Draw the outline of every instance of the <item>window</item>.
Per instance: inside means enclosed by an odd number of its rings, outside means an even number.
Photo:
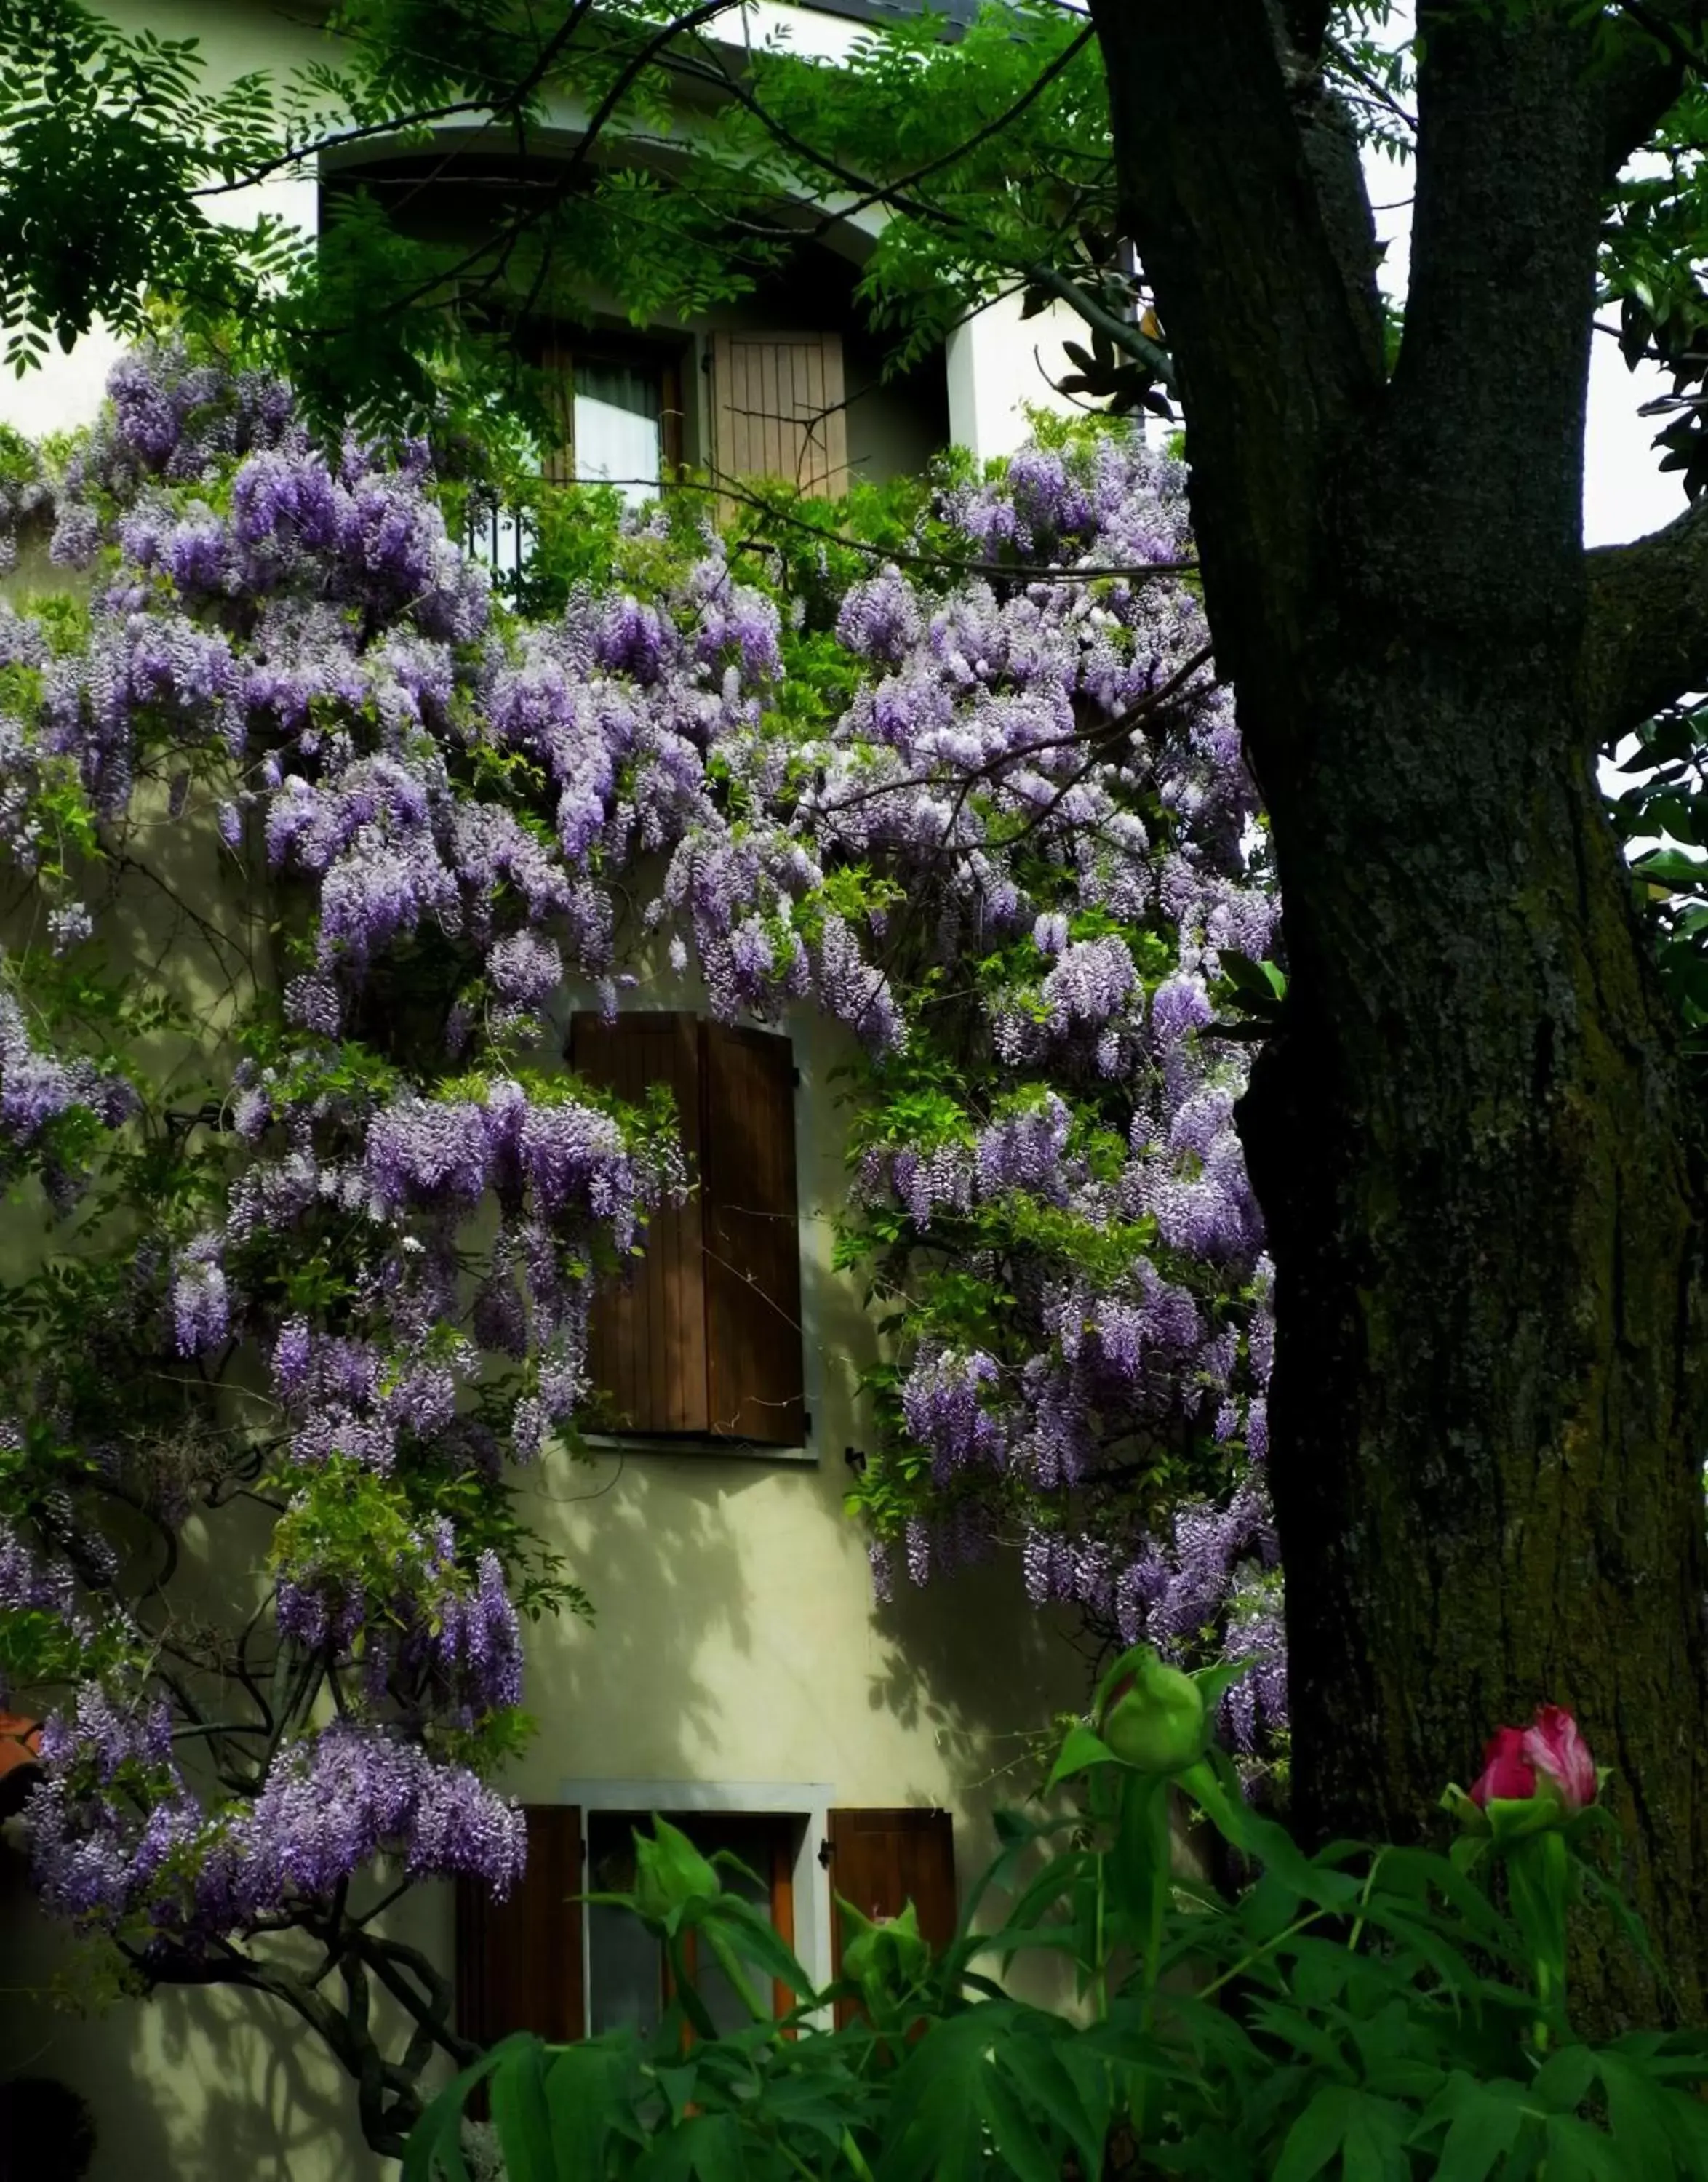
[[[670,1997],[671,1976],[661,1948],[634,1917],[607,1904],[591,1903],[585,1923],[591,2035],[628,2026],[645,2035],[655,2030]],[[745,1896],[792,1949],[795,1939],[794,1870],[803,1823],[797,1816],[702,1814],[667,1814],[708,1858],[722,1850],[735,1856],[751,1877],[723,1866],[719,1875],[725,1888]],[[632,1891],[635,1880],[635,1831],[649,1822],[646,1813],[599,1812],[588,1820],[589,1891]],[[751,2019],[723,1970],[690,1931],[684,1957],[700,1996],[719,2032],[733,2032]],[[785,2014],[795,2004],[794,1996],[779,1983],[763,1991],[757,1974],[751,1980],[756,1996],[775,2014]]]
[[[574,346],[548,346],[542,356],[543,368],[555,375],[562,390],[565,446],[546,461],[545,475],[552,482],[610,482],[631,507],[655,498],[683,458],[680,374],[677,356],[663,346],[639,343],[609,347],[591,342]]]
[[[633,1829],[647,1819],[632,1808],[529,1805],[526,1872],[506,1903],[494,1904],[480,1880],[457,1882],[457,2019],[463,2034],[483,2046],[521,2029],[560,2043],[629,2024],[644,2032],[656,2026],[668,2002],[668,1972],[657,1944],[633,1917],[579,1898],[585,1892],[628,1890],[633,1882]],[[817,1980],[840,1975],[840,1933],[829,1911],[834,1893],[873,1919],[897,1915],[911,1898],[923,1936],[937,1948],[948,1944],[957,1917],[950,1814],[931,1808],[860,1809],[818,1808],[824,1834],[801,1812],[665,1811],[707,1855],[730,1849],[755,1876],[745,1890]],[[714,1965],[695,1962],[697,1985],[720,2029],[746,2020],[745,2012]],[[831,1937],[828,1963],[796,1937],[804,1921],[822,1932],[828,1919]],[[774,1987],[770,2005],[781,2014],[793,2004],[783,1989]],[[839,2002],[838,2021],[847,2021],[856,2003]],[[618,1792],[632,1798],[646,1784],[629,1783]],[[813,1889],[816,1902],[798,1897],[801,1886]]]
[[[801,1446],[805,1433],[792,1049],[786,1037],[663,1011],[623,1016],[608,1024],[590,1013],[572,1018],[568,1060],[586,1078],[638,1102],[656,1083],[673,1091],[684,1145],[698,1185],[686,1204],[656,1216],[631,1276],[602,1295],[593,1311],[589,1361],[593,1383],[608,1396],[624,1430],[642,1435],[694,1436],[778,1447]]]
[[[781,477],[810,496],[830,497],[846,491],[850,480],[843,350],[837,332],[713,334],[704,359],[710,385],[710,460],[720,478]],[[663,340],[594,333],[574,343],[549,342],[531,351],[557,387],[561,444],[543,456],[541,474],[551,484],[610,482],[631,507],[656,498],[685,463],[684,347]],[[485,508],[470,518],[469,550],[506,576],[525,568],[534,547],[531,518],[509,508]]]
[[[657,496],[663,479],[663,393],[658,374],[627,365],[594,361],[575,369],[573,380],[572,446],[575,477],[579,482],[613,481],[625,504],[636,507]]]

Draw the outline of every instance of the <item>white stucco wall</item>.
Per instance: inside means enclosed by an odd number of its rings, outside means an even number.
[[[1001,297],[962,324],[950,336],[946,357],[951,440],[984,459],[1012,454],[1029,435],[1028,407],[1069,413],[1076,404],[1056,391],[1055,384],[1075,368],[1062,352],[1064,339],[1090,346],[1083,323],[1068,307],[1054,303],[1031,318],[1023,318],[1018,294]]]

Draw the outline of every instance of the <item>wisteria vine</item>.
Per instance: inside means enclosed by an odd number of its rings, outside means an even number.
[[[607,569],[524,616],[453,540],[429,446],[318,446],[278,382],[230,374],[165,342],[119,364],[103,421],[53,468],[21,441],[0,449],[13,550],[62,569],[65,590],[0,613],[0,863],[14,879],[0,958],[0,1170],[40,1210],[39,1249],[0,1297],[0,1671],[8,1702],[48,1712],[30,1822],[38,1884],[53,1908],[114,1941],[144,1980],[227,1974],[269,1991],[325,2031],[324,1996],[262,1949],[284,1925],[319,1937],[343,1980],[409,1996],[410,2051],[369,2069],[363,2117],[375,2143],[396,2143],[432,2048],[463,2057],[441,1980],[350,1904],[376,1865],[510,1883],[524,1852],[519,1817],[488,1777],[521,1731],[522,1615],[581,1598],[513,1515],[505,1480],[585,1413],[588,1302],[663,1202],[690,1187],[667,1100],[627,1107],[557,1061],[570,992],[613,1012],[643,960],[696,971],[721,1017],[814,1006],[846,1027],[857,1064],[842,1257],[888,1314],[858,1507],[880,1589],[1013,1542],[1031,1598],[1074,1600],[1093,1632],[1250,1657],[1228,1718],[1248,1747],[1285,1718],[1263,1461],[1269,1270],[1232,1121],[1243,1049],[1216,1034],[1224,956],[1265,957],[1276,919],[1253,795],[1191,590],[1178,468],[1125,432],[1066,434],[984,479],[953,467],[904,510],[907,550],[888,562],[796,516],[747,522],[735,552],[690,501],[611,525]],[[186,1518],[259,1506],[272,1526],[264,1567],[220,1615],[178,1605]],[[138,939],[158,896],[222,1001],[177,987]],[[549,523],[530,594],[550,593]]]

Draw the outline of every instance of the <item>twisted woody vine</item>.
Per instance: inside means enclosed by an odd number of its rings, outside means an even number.
[[[824,504],[762,500],[721,533],[703,496],[626,515],[610,495],[539,505],[534,560],[506,587],[456,544],[474,485],[429,445],[317,441],[284,386],[164,338],[120,363],[101,423],[72,442],[3,449],[3,511],[19,562],[0,622],[0,1161],[11,1205],[0,1295],[0,1677],[5,1706],[44,1721],[27,1834],[45,1902],[116,1951],[128,1979],[247,1984],[297,2009],[360,2074],[370,1980],[409,2009],[410,2051],[369,2071],[369,2135],[395,2142],[433,2051],[466,2061],[433,1966],[385,1936],[375,1908],[414,1878],[459,1872],[506,1888],[526,1852],[501,1766],[525,1735],[523,1620],[590,1602],[516,1512],[513,1466],[572,1459],[599,1401],[586,1363],[589,1299],[645,1245],[649,1213],[694,1186],[666,1097],[636,1108],[579,1081],[559,1060],[568,1005],[641,1005],[661,977],[698,979],[714,1016],[769,1022],[812,1009],[843,1027],[850,1171],[837,1260],[878,1315],[883,1361],[863,1374],[871,1435],[851,1509],[868,1526],[879,1596],[1001,1549],[1017,1555],[1016,1597],[1075,1606],[1093,1653],[1148,1640],[1183,1666],[1230,1659],[1223,1729],[1256,1765],[1280,1747],[1285,1718],[1275,1554],[1262,1479],[1271,1274],[1232,1119],[1278,917],[1262,822],[1194,588],[1179,466],[1128,426],[1059,427],[988,474],[951,459],[932,480]],[[322,1943],[346,1999],[273,1950],[286,1930]]]

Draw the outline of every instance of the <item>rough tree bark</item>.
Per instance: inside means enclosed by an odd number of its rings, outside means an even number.
[[[1281,1029],[1261,1058],[1239,1117],[1278,1272],[1270,1471],[1286,1568],[1296,1808],[1310,1830],[1414,1836],[1430,1825],[1443,1784],[1475,1769],[1483,1735],[1550,1699],[1574,1708],[1599,1758],[1617,1768],[1628,1880],[1692,2016],[1708,2015],[1708,1656],[1702,1458],[1708,1450],[1708,1377],[1701,1367],[1703,1177],[1668,1021],[1594,778],[1597,742],[1708,678],[1708,529],[1694,516],[1634,547],[1587,556],[1581,546],[1581,462],[1597,231],[1605,181],[1678,87],[1655,45],[1595,59],[1556,5],[1423,9],[1415,223],[1406,335],[1393,377],[1384,370],[1370,225],[1350,138],[1315,72],[1327,11],[1307,0],[1091,0],[1107,64],[1123,201],[1175,354],[1193,464],[1193,504],[1212,631],[1274,828],[1291,980]],[[1589,2011],[1605,2024],[1655,2005],[1633,1964],[1592,1964]]]

